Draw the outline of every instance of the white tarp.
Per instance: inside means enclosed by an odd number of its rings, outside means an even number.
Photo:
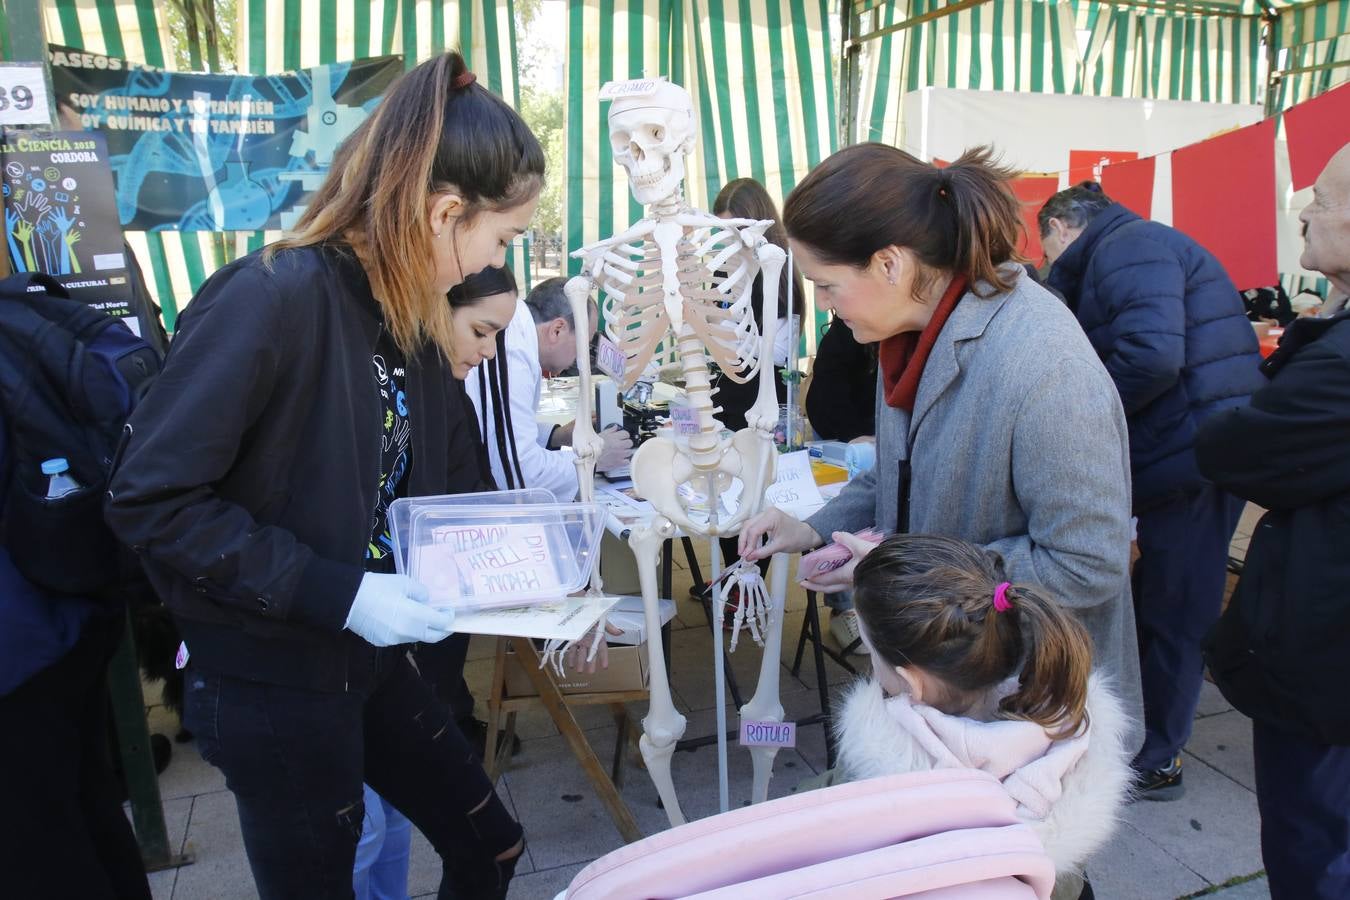
[[[1077,150],[1137,152],[1138,157],[1157,156],[1151,218],[1170,225],[1172,218],[1171,151],[1264,118],[1260,105],[1248,105],[949,89],[928,87],[905,95],[901,147],[921,159],[955,160],[966,148],[991,143],[1007,163],[1026,173],[1059,173],[1061,189],[1069,186],[1070,151]],[[1279,271],[1299,274],[1298,258],[1303,245],[1297,215],[1311,199],[1311,191],[1291,192],[1287,146],[1281,137],[1276,146],[1277,226]]]

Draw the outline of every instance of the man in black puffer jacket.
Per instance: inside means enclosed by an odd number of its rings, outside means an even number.
[[[1248,408],[1226,412],[1209,420],[1197,439],[1197,455],[1203,471],[1222,486],[1267,508],[1253,535],[1244,570],[1231,603],[1206,647],[1210,669],[1226,698],[1252,719],[1256,790],[1262,821],[1262,851],[1273,899],[1323,900],[1350,897],[1350,703],[1345,698],[1350,666],[1350,453],[1350,311],[1326,319],[1298,318],[1262,368],[1271,380],[1254,395]],[[1350,288],[1350,147],[1338,151],[1316,182],[1313,202],[1301,213],[1306,243],[1301,266],[1324,273],[1339,292]]]
[[[1146,743],[1134,761],[1143,797],[1170,800],[1181,795],[1181,751],[1190,735],[1203,675],[1202,640],[1219,615],[1225,583],[1228,547],[1243,504],[1205,479],[1197,467],[1193,443],[1202,421],[1219,412],[1244,405],[1260,383],[1258,343],[1238,292],[1215,256],[1176,229],[1143,219],[1106,197],[1096,183],[1088,182],[1054,195],[1039,212],[1038,222],[1051,269],[1047,283],[1062,293],[1114,380],[1127,416],[1139,554],[1133,577],[1145,710]]]

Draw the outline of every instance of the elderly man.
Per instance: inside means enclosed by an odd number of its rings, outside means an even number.
[[[1151,800],[1175,799],[1182,794],[1181,751],[1190,736],[1202,682],[1204,637],[1219,615],[1224,593],[1229,544],[1243,504],[1201,476],[1192,445],[1198,426],[1217,411],[1244,405],[1260,383],[1258,345],[1238,292],[1217,259],[1187,235],[1162,224],[1144,220],[1106,196],[1095,182],[1088,182],[1053,195],[1038,213],[1041,238],[1052,266],[1047,282],[1062,293],[1112,377],[1125,411],[1129,433],[1133,512],[1137,519],[1139,557],[1132,574],[1145,713],[1145,742],[1134,762],[1141,796]]]
[[[1262,819],[1262,849],[1273,899],[1328,900],[1350,896],[1350,570],[1350,312],[1326,318],[1299,318],[1288,327],[1277,351],[1262,365],[1269,382],[1252,396],[1250,407],[1227,411],[1211,419],[1198,436],[1196,448],[1202,471],[1225,489],[1268,508],[1252,536],[1243,574],[1230,604],[1207,646],[1207,659],[1216,683],[1236,708],[1253,718],[1256,790]],[[1305,240],[1302,267],[1322,272],[1339,292],[1350,292],[1350,144],[1334,155],[1316,182],[1313,202],[1301,214]]]
[[[494,478],[499,488],[542,488],[550,491],[560,501],[570,501],[578,494],[578,478],[570,442],[574,423],[558,426],[535,421],[544,371],[558,373],[576,364],[576,339],[571,309],[563,291],[567,278],[557,277],[540,282],[518,306],[515,316],[504,332],[505,352],[498,361],[485,363],[469,375],[465,386],[476,409]],[[627,433],[618,428],[600,433],[606,445],[597,462],[597,470],[603,472],[624,466],[632,455],[632,442]],[[595,332],[597,313],[593,302],[589,308],[587,335]]]

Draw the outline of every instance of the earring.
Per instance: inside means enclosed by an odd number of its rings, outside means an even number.
[[[888,283],[893,286],[896,284],[895,279],[893,276],[889,277],[888,278]]]

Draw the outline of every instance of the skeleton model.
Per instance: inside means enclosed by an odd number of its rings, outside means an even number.
[[[660,545],[679,531],[709,538],[737,534],[745,521],[762,508],[765,490],[774,480],[776,457],[772,437],[778,417],[772,362],[779,279],[786,253],[763,236],[770,221],[725,220],[687,206],[683,198],[684,158],[694,145],[696,130],[691,100],[685,89],[664,80],[606,84],[600,99],[613,99],[608,125],[616,162],[626,169],[634,198],[646,207],[647,216],[622,233],[574,252],[584,260],[583,274],[571,279],[565,288],[576,322],[586,321],[586,306],[594,288],[602,289],[606,333],[626,357],[621,389],[629,389],[668,334],[673,332],[694,423],[686,423],[687,443],[660,436],[647,441],[635,454],[631,465],[636,491],[655,508],[655,517],[633,530],[628,539],[637,560],[652,658],[662,659],[656,571]],[[738,626],[750,602],[752,633],[763,638],[765,649],[757,691],[740,713],[745,719],[782,722],[784,713],[777,691],[787,560],[774,559],[772,600],[764,604],[763,588],[741,591]],[[672,824],[684,822],[671,777],[671,757],[687,723],[673,706],[665,667],[652,666],[649,709],[639,747]],[[592,499],[594,465],[603,445],[591,426],[591,386],[586,335],[577,330],[581,390],[573,440],[583,501]],[[756,402],[746,415],[747,428],[723,439],[709,379],[709,357],[732,379],[741,383],[761,372]],[[766,799],[776,748],[751,748],[754,774],[753,801]],[[735,477],[742,481],[739,506],[723,521],[718,520],[719,498]],[[692,511],[680,494],[682,485],[707,498],[708,521]],[[719,730],[723,730],[721,629],[715,627]],[[763,273],[762,333],[756,325],[751,307],[753,283]],[[726,802],[725,765],[721,766],[722,798]]]

